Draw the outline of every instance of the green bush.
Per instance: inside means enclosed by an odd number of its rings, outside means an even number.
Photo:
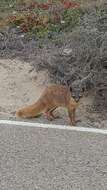
[[[63,15],[63,19],[65,23],[64,22],[64,26],[65,30],[71,30],[79,23],[80,19],[83,14],[83,13],[81,9],[66,9],[68,10],[64,10]]]

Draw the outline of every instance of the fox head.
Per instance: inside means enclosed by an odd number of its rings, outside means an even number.
[[[70,87],[71,96],[76,102],[80,102],[78,101],[83,97],[84,93],[84,88],[82,87],[78,88],[71,86]]]
[[[83,97],[85,89],[81,83],[81,82],[82,81],[78,80],[76,81],[71,84],[70,81],[67,81],[67,86],[68,84],[71,93],[71,97],[77,102],[79,102],[79,100]]]

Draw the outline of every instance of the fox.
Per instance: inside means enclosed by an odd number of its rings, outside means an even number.
[[[54,84],[53,85],[47,86],[43,92],[38,100],[34,103],[18,110],[17,112],[16,110],[16,115],[17,117],[26,118],[31,118],[36,117],[40,115],[44,114],[49,121],[50,119],[50,121],[54,119],[59,118],[59,116],[55,116],[53,112],[54,112],[55,109],[59,107],[63,107],[67,108],[69,119],[70,117],[70,125],[75,125],[76,123],[75,117],[75,113],[76,109],[78,106],[79,101],[82,96],[82,92],[83,92],[81,89],[81,93],[77,90],[78,91],[73,90],[71,86],[69,87],[64,85]]]

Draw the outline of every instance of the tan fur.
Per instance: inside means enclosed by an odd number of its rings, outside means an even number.
[[[55,118],[54,114],[53,113],[54,110],[59,107],[66,107],[68,111],[69,117],[72,125],[73,124],[74,126],[75,122],[75,111],[78,105],[72,97],[71,99],[71,93],[68,87],[60,85],[51,85],[46,88],[41,96],[36,103],[33,104],[24,108],[23,108],[16,112],[16,114],[18,117],[27,118],[35,117],[39,115],[40,114],[45,113],[48,119],[50,120]]]

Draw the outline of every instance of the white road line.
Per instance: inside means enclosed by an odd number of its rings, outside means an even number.
[[[58,129],[65,130],[74,131],[87,132],[101,134],[106,134],[107,136],[107,129],[102,129],[92,128],[88,128],[76,126],[77,127],[71,126],[62,125],[48,124],[39,123],[23,122],[19,121],[5,120],[0,120],[0,124],[6,125],[4,124],[8,125],[23,126],[28,127],[43,128]]]

